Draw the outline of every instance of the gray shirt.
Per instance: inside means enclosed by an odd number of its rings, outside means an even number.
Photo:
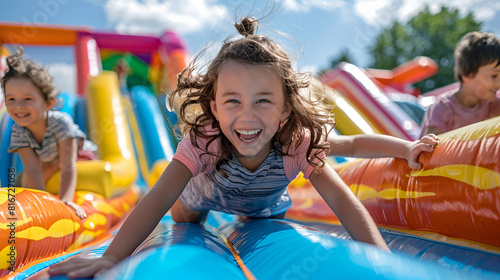
[[[13,124],[8,152],[15,152],[19,149],[27,147],[32,147],[39,158],[41,164],[45,165],[58,163],[59,157],[58,143],[69,138],[76,138],[80,141],[84,141],[86,137],[86,136],[73,121],[70,115],[66,113],[58,111],[48,111],[47,120],[47,126],[42,144],[43,145],[39,145],[29,130],[25,127],[21,127],[15,123]],[[83,150],[97,151],[97,147],[91,141],[85,141],[84,143]]]

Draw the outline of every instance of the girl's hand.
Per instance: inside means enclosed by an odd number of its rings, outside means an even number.
[[[111,256],[103,256],[100,258],[91,259],[75,258],[71,259],[51,266],[48,271],[49,275],[54,276],[61,275],[65,275],[69,278],[79,278],[96,277],[98,276],[117,263],[117,259]]]
[[[439,139],[436,135],[432,134],[428,134],[417,141],[411,143],[408,154],[407,159],[410,168],[415,169],[421,169],[422,165],[418,161],[419,156],[423,152],[432,152],[439,141]]]
[[[84,209],[79,205],[71,201],[69,201],[64,202],[64,203],[72,208],[76,213],[76,215],[82,219],[87,217],[87,215]]]

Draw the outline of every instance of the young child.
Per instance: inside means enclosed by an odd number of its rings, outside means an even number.
[[[441,97],[427,110],[422,123],[422,135],[430,133],[439,134],[500,115],[500,100],[496,93],[500,88],[500,39],[489,33],[471,32],[462,37],[456,47],[454,52],[455,60],[455,65],[454,69],[455,75],[460,84],[459,89],[454,92],[448,93]]]
[[[83,147],[86,135],[81,131],[68,114],[50,109],[56,104],[56,98],[59,92],[52,83],[52,78],[47,70],[29,60],[23,60],[23,50],[21,46],[16,53],[7,58],[8,70],[1,81],[8,114],[15,122],[12,127],[11,139],[8,151],[18,153],[24,166],[24,171],[21,177],[21,186],[36,189],[45,190],[45,184],[56,171],[60,169],[61,176],[59,192],[59,198],[74,210],[80,218],[86,217],[85,211],[77,204],[73,202],[76,185],[76,164],[78,151],[83,149],[96,151],[95,145],[88,143]],[[94,154],[86,152],[87,156]],[[91,156],[88,159],[96,158]]]
[[[218,54],[208,67],[205,74],[198,74],[193,64],[179,76],[178,88],[172,93],[183,101],[178,111],[185,125],[183,129],[185,136],[178,146],[175,156],[157,182],[133,210],[102,257],[98,259],[72,259],[52,266],[48,273],[52,275],[66,274],[70,277],[86,277],[99,274],[131,254],[152,231],[169,209],[175,222],[203,223],[209,210],[217,210],[252,218],[278,218],[283,216],[291,204],[287,191],[288,184],[302,171],[337,215],[353,239],[369,243],[385,250],[389,250],[368,212],[332,168],[323,161],[329,150],[328,132],[334,125],[331,108],[324,100],[324,87],[309,75],[295,72],[287,55],[279,45],[264,36],[254,35],[256,20],[247,18],[240,24],[235,24],[242,38],[225,42]],[[404,153],[405,157],[423,150],[431,151],[437,142],[431,136],[415,143],[394,141]],[[347,149],[354,142],[332,137],[332,142],[341,142]]]

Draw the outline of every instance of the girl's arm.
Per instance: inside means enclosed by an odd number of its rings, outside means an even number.
[[[390,251],[387,245],[383,239],[375,223],[366,209],[340,177],[327,163],[321,168],[316,168],[309,177],[310,181],[328,205],[334,212],[344,227],[354,240],[372,244],[385,250]]]
[[[32,148],[28,147],[20,149],[17,151],[20,157],[24,167],[24,170],[22,182],[22,187],[43,190],[45,190],[45,186],[39,161],[38,157]]]
[[[411,169],[420,169],[422,165],[418,163],[418,156],[423,152],[432,152],[438,143],[438,136],[431,134],[427,135],[416,141],[412,142],[391,136],[374,134],[363,134],[347,136],[341,135],[331,135],[327,138],[330,144],[330,156],[363,157],[363,158],[392,157],[406,159]]]
[[[101,258],[95,259],[74,259],[51,266],[49,273],[51,275],[57,275],[66,274],[71,278],[81,278],[95,276],[103,272],[131,254],[148,236],[171,207],[180,195],[192,176],[190,170],[183,164],[176,160],[172,160],[158,180],[148,193],[143,197],[127,218],[112,242]]]
[[[77,215],[81,218],[85,218],[86,214],[83,208],[79,205],[73,202],[74,195],[75,195],[77,179],[77,171],[76,167],[77,155],[77,138],[68,138],[58,143],[59,155],[59,168],[61,176],[60,183],[59,192],[59,196],[60,200],[66,204],[74,209]]]

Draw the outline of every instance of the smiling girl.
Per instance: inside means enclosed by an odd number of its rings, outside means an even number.
[[[334,127],[332,108],[324,99],[326,95],[323,86],[310,75],[294,72],[290,59],[280,46],[265,36],[254,35],[255,19],[245,18],[241,24],[236,24],[237,30],[245,37],[225,42],[205,74],[197,74],[193,64],[180,75],[177,89],[173,92],[171,101],[178,96],[183,102],[178,111],[184,124],[183,131],[185,136],[179,144],[173,159],[150,191],[133,210],[102,257],[98,259],[74,259],[52,266],[48,273],[52,275],[66,274],[70,277],[86,277],[99,274],[131,254],[152,231],[169,209],[175,222],[203,223],[209,210],[216,210],[252,218],[281,218],[292,204],[287,191],[288,184],[301,172],[309,179],[354,239],[372,244],[385,250],[389,250],[370,215],[349,188],[325,161],[330,145],[327,136],[330,129]],[[418,154],[425,149],[433,150],[429,145],[405,141],[402,150]],[[339,139],[333,141],[349,148],[351,142]]]

